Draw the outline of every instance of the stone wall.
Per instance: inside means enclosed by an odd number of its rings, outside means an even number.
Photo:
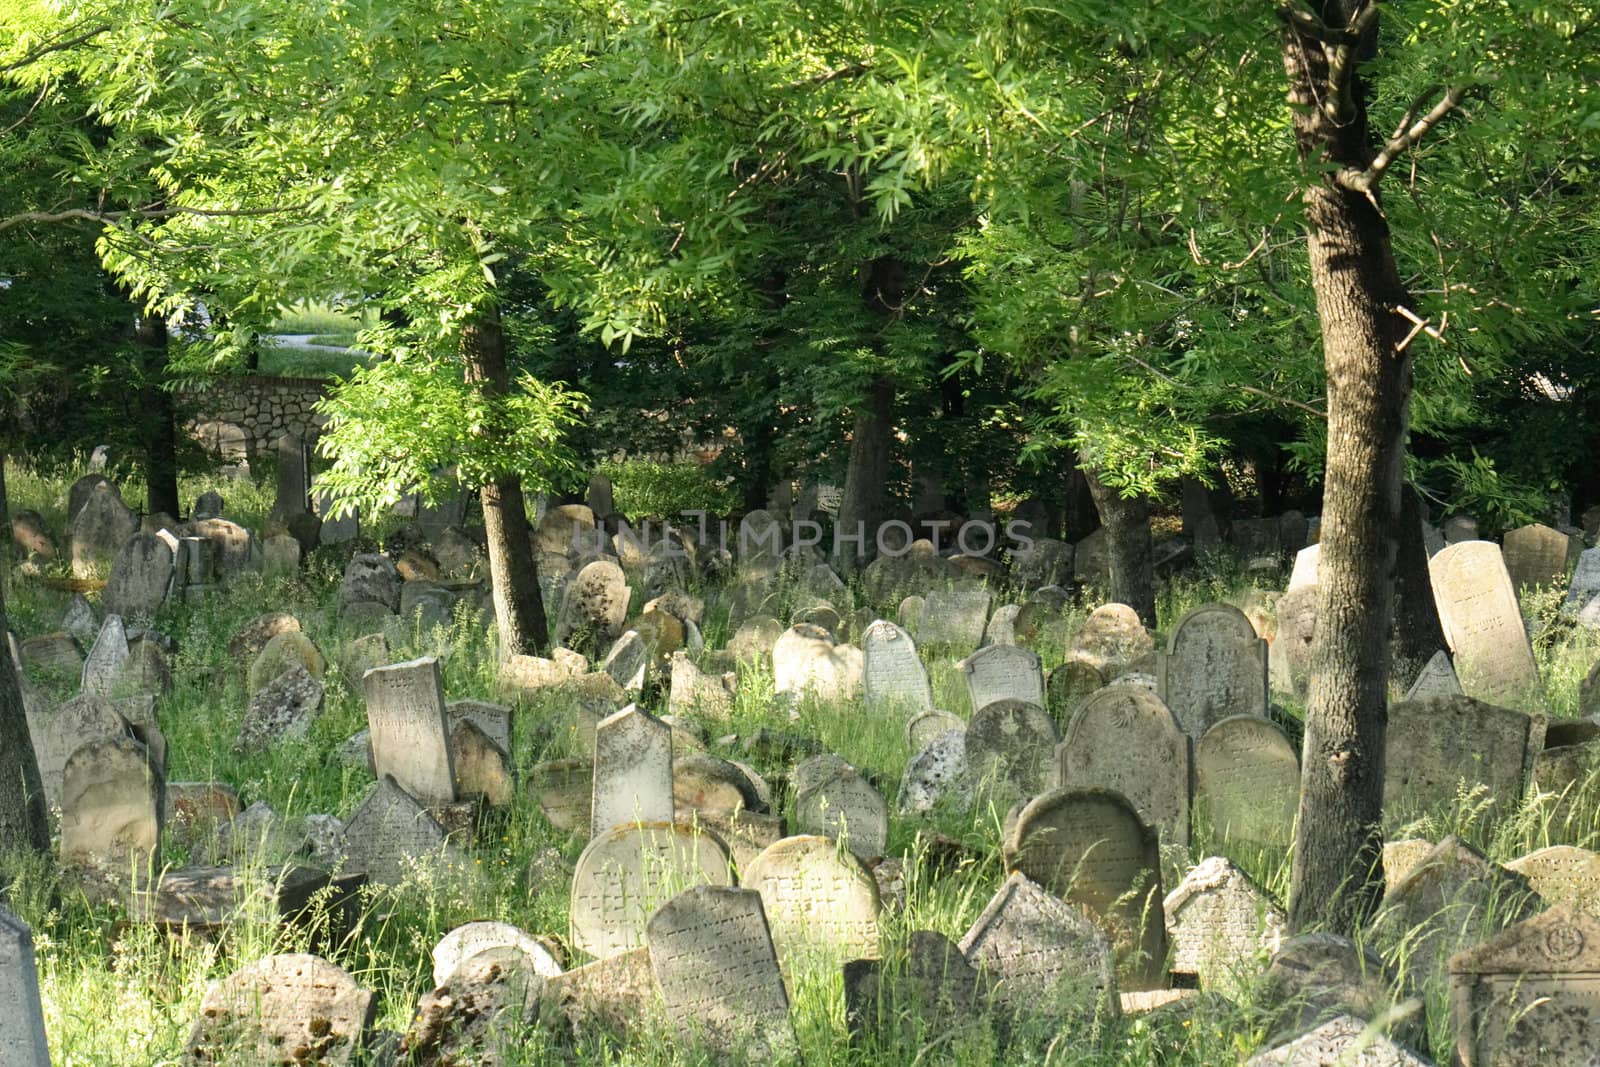
[[[289,432],[310,443],[319,437],[324,420],[312,408],[327,395],[328,381],[321,379],[244,376],[217,383],[188,397],[197,412],[192,429],[208,449],[233,460],[270,452],[277,438]]]

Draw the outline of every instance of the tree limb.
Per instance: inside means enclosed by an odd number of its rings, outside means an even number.
[[[1436,85],[1427,88],[1410,107],[1395,133],[1364,170],[1345,169],[1338,173],[1335,180],[1342,188],[1368,195],[1400,155],[1416,146],[1429,132],[1462,103],[1468,91],[1468,86],[1461,85],[1449,87],[1426,113],[1415,119],[1416,112],[1442,88]]]
[[[251,217],[292,212],[305,209],[310,203],[301,203],[261,208],[209,209],[190,207],[178,207],[135,209],[121,211],[101,212],[82,209],[69,209],[57,212],[23,212],[0,219],[0,231],[29,223],[50,223],[79,220],[111,224],[130,218],[142,220],[156,220],[182,215],[193,215],[207,217]]]
[[[0,73],[6,73],[26,66],[53,52],[62,51],[75,47],[109,31],[112,27],[108,24],[97,26],[72,37],[43,44],[31,50],[19,59],[0,67]]]

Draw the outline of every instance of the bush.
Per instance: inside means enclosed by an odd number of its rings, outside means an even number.
[[[612,480],[614,504],[618,512],[634,518],[653,516],[673,518],[686,511],[703,510],[711,514],[726,514],[734,509],[736,502],[732,488],[713,479],[705,469],[693,461],[661,462],[632,459],[624,461],[600,464],[600,471]]]

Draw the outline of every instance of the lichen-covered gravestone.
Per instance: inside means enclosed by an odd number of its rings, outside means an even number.
[[[61,833],[61,857],[64,864],[100,867],[114,876],[142,872],[159,855],[163,781],[145,746],[128,737],[106,737],[85,743],[68,760],[63,771]]]
[[[562,969],[547,945],[508,923],[492,921],[477,921],[458,926],[445,935],[432,949],[433,977],[435,987],[445,985],[458,968],[479,953],[489,949],[505,947],[513,948],[526,957],[533,972],[549,978],[562,973]]]
[[[658,907],[692,885],[732,885],[733,877],[727,850],[714,835],[669,822],[617,826],[593,839],[580,856],[574,870],[570,906],[571,939],[574,946],[593,957],[604,958],[629,951],[642,943],[647,921]]]
[[[965,731],[967,723],[958,716],[936,709],[917,714],[908,721],[906,727],[907,744],[910,751],[919,752],[936,737],[951,730]]]
[[[1496,706],[1465,696],[1449,696],[1392,705],[1389,710],[1384,801],[1385,820],[1390,826],[1454,803],[1460,788],[1483,787],[1483,799],[1503,814],[1518,804],[1543,744],[1546,718]]]
[[[917,627],[906,627],[915,631],[919,642],[926,647],[947,647],[962,655],[976,648],[983,638],[992,597],[986,588],[931,589],[925,596]]]
[[[165,601],[173,580],[175,557],[170,534],[166,535],[140,533],[133,536],[117,551],[103,597],[104,610],[132,620],[151,620]]]
[[[976,712],[997,701],[1023,701],[1041,708],[1045,705],[1044,686],[1039,655],[1029,649],[1013,645],[990,645],[976,651],[957,664],[965,679],[972,708]]]
[[[113,694],[120,686],[130,650],[122,617],[110,613],[103,620],[99,632],[84,661],[80,685],[81,691],[86,694],[106,696]]]
[[[920,659],[915,642],[906,631],[892,622],[880,619],[873,622],[862,636],[864,697],[868,707],[875,710],[895,708],[906,714],[933,710],[932,692],[927,672]]]
[[[1298,755],[1279,726],[1257,716],[1235,716],[1221,720],[1210,728],[1195,747],[1195,810],[1221,838],[1261,845],[1288,846],[1299,802],[1300,774]]]
[[[782,839],[768,847],[742,873],[741,884],[760,893],[780,958],[786,962],[811,949],[846,957],[878,954],[880,900],[877,883],[859,859],[840,849],[832,839],[811,834]]]
[[[1187,734],[1196,741],[1221,718],[1240,714],[1265,716],[1268,707],[1267,692],[1268,651],[1266,642],[1258,637],[1247,616],[1229,604],[1204,604],[1190,611],[1174,626],[1166,651],[1158,656],[1158,691]]]
[[[1275,691],[1291,695],[1302,703],[1307,699],[1310,677],[1311,651],[1316,629],[1316,614],[1319,585],[1311,584],[1287,591],[1278,601],[1276,608],[1277,631],[1269,652],[1269,675]]]
[[[903,814],[927,814],[943,801],[963,809],[971,799],[971,784],[966,753],[964,729],[952,729],[936,736],[908,763],[902,777],[897,803],[898,810]]]
[[[1089,695],[1077,709],[1058,750],[1061,786],[1076,789],[1108,789],[1122,794],[1146,822],[1156,827],[1165,842],[1187,845],[1190,838],[1190,770],[1189,739],[1182,732],[1172,714],[1156,695],[1138,686],[1114,684]]]
[[[565,645],[575,639],[608,642],[620,636],[630,601],[630,592],[624,572],[615,562],[603,559],[590,562],[581,569],[565,591],[557,626],[557,641]]]
[[[347,869],[366,874],[374,884],[398,885],[416,873],[418,868],[452,864],[460,860],[449,849],[445,830],[426,809],[388,777],[384,777],[351,815],[346,829]]]
[[[266,1063],[321,1064],[337,1067],[353,1063],[361,1051],[374,1018],[376,1003],[373,993],[360,987],[345,971],[322,958],[301,953],[265,957],[211,986],[201,1004],[201,1013],[191,1034],[185,1056],[187,1064]]]
[[[1171,973],[1196,978],[1200,988],[1228,992],[1242,988],[1259,968],[1256,957],[1275,953],[1286,933],[1285,913],[1247,875],[1224,857],[1210,857],[1198,864],[1166,898],[1163,905],[1172,948]]]
[[[1534,851],[1506,864],[1507,869],[1526,878],[1534,891],[1550,904],[1570,904],[1589,915],[1600,920],[1600,855],[1590,850],[1568,845],[1555,845]]]
[[[0,1012],[0,1063],[8,1067],[49,1067],[50,1057],[43,1021],[42,1007],[31,930],[4,908],[0,908],[0,1005],[6,1006]]]
[[[1067,650],[1069,659],[1076,659],[1093,665],[1104,677],[1113,678],[1134,668],[1154,653],[1154,641],[1134,610],[1126,604],[1110,603],[1096,608],[1073,635]]]
[[[874,787],[855,769],[837,758],[824,755],[806,761],[797,767],[790,783],[795,791],[794,815],[797,829],[802,833],[820,835],[840,840],[855,855],[866,860],[883,855],[887,840],[888,822],[887,803]]]
[[[74,578],[90,578],[108,575],[114,558],[127,541],[138,532],[139,523],[133,512],[124,505],[115,486],[104,482],[96,486],[70,521],[72,568]]]
[[[1600,629],[1600,546],[1581,553],[1561,609],[1561,616],[1574,619],[1578,626],[1587,629]]]
[[[106,698],[86,694],[68,701],[52,711],[30,719],[30,734],[47,802],[52,808],[60,805],[64,769],[69,758],[84,744],[97,739],[130,736],[130,726],[119,710]]]
[[[362,676],[376,776],[392,776],[399,787],[424,804],[445,804],[456,800],[454,771],[438,661],[433,656],[369,670]]]
[[[1035,796],[1054,785],[1057,773],[1054,758],[1059,736],[1055,723],[1039,705],[1024,701],[1001,700],[992,702],[977,712],[967,726],[966,744],[969,767],[976,787],[1000,797],[1025,798]]]
[[[1502,553],[1507,571],[1517,594],[1536,588],[1552,586],[1565,577],[1567,558],[1571,542],[1566,534],[1543,524],[1531,524],[1504,533]]]
[[[1480,541],[1467,541],[1451,545],[1430,559],[1430,578],[1441,622],[1463,690],[1468,696],[1509,707],[1540,710],[1545,702],[1537,666],[1512,583],[1497,545]]]
[[[672,728],[631,705],[602,720],[595,729],[595,755],[590,835],[595,838],[615,826],[641,822],[672,822],[674,814]]]
[[[1340,1015],[1285,1044],[1260,1053],[1248,1060],[1245,1067],[1309,1067],[1313,1065],[1336,1064],[1342,1067],[1431,1067],[1430,1062],[1415,1055],[1378,1032],[1370,1032],[1367,1022],[1350,1015]]]

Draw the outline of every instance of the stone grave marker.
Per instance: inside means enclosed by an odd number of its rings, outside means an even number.
[[[840,840],[859,858],[872,859],[882,855],[886,844],[888,827],[887,804],[875,788],[855,769],[837,758],[824,754],[809,759],[797,767],[790,783],[795,792],[794,813],[797,828],[801,833],[826,836]]]
[[[1199,988],[1227,993],[1240,989],[1259,969],[1259,964],[1276,952],[1286,934],[1287,920],[1281,908],[1247,875],[1224,857],[1211,857],[1201,861],[1165,899],[1164,909],[1172,953],[1170,971],[1197,981]]]
[[[47,803],[52,808],[60,806],[65,765],[75,751],[90,741],[131,736],[130,724],[114,704],[101,696],[85,694],[68,701],[53,710],[30,720],[30,733]]]
[[[1545,702],[1537,666],[1520,611],[1516,594],[1497,545],[1480,541],[1465,541],[1448,547],[1430,559],[1430,577],[1440,618],[1462,688],[1468,696],[1507,707],[1540,710]]]
[[[105,577],[109,574],[114,557],[138,531],[139,523],[133,512],[124,505],[115,487],[108,482],[95,487],[82,506],[70,520],[72,571],[75,578]]]
[[[484,950],[506,947],[513,948],[526,957],[534,973],[546,977],[553,977],[562,973],[561,966],[546,944],[508,923],[495,921],[474,921],[454,928],[441,939],[431,951],[434,987],[445,986],[460,966]]]
[[[1310,681],[1312,644],[1315,636],[1317,603],[1319,585],[1311,584],[1293,589],[1278,599],[1276,610],[1277,633],[1269,648],[1269,676],[1274,690],[1292,696],[1302,703],[1307,699]]]
[[[1016,624],[1022,605],[1014,604],[1006,604],[995,608],[988,622],[984,636],[984,644],[990,646],[1013,645],[1018,643]]]
[[[764,509],[757,509],[744,516],[739,523],[734,554],[739,562],[741,572],[750,575],[767,575],[776,573],[783,556],[784,530],[778,518]]]
[[[653,653],[637,630],[627,630],[615,641],[604,660],[602,669],[609,675],[625,690],[636,695],[642,693]]]
[[[262,570],[264,578],[269,579],[289,577],[297,572],[300,564],[302,549],[299,541],[287,534],[281,534],[264,539],[262,543]]]
[[[896,709],[908,715],[933,710],[933,696],[927,672],[918,654],[916,645],[910,634],[893,622],[880,619],[868,626],[862,638],[864,697],[869,709]]]
[[[346,566],[340,586],[339,605],[341,615],[348,608],[356,604],[369,602],[381,605],[392,613],[398,609],[401,595],[401,579],[393,562],[385,555],[374,553],[354,555]]]
[[[1451,1012],[1459,1062],[1469,1067],[1536,1067],[1593,1062],[1596,1035],[1600,1028],[1600,921],[1569,904],[1563,904],[1508,928],[1482,944],[1459,953],[1449,960]]]
[[[1263,985],[1263,1002],[1273,1010],[1267,1021],[1268,1044],[1277,1044],[1304,1033],[1335,1016],[1346,1014],[1369,1020],[1393,1019],[1390,1029],[1398,1039],[1411,1045],[1426,1040],[1426,1030],[1415,1012],[1405,1012],[1403,1002],[1410,989],[1397,983],[1396,978],[1377,953],[1335,933],[1317,932],[1295,936],[1285,941],[1272,958]]]
[[[851,646],[838,644],[828,630],[806,623],[797,623],[785,631],[777,640],[773,649],[774,688],[776,693],[796,697],[809,692],[825,702],[840,702],[852,699],[861,687],[861,654]]]
[[[129,620],[151,620],[166,600],[174,575],[174,552],[167,540],[156,534],[140,534],[133,536],[117,551],[103,597],[106,612],[120,615]]]
[[[85,694],[106,696],[114,693],[121,682],[130,651],[125,627],[121,616],[109,613],[102,622],[99,632],[84,661],[80,689]]]
[[[781,961],[787,963],[812,949],[849,958],[879,954],[879,895],[877,882],[861,861],[826,836],[802,835],[783,839],[766,848],[741,874],[741,885],[760,894]]]
[[[1195,814],[1209,823],[1213,832],[1223,839],[1285,848],[1290,842],[1299,802],[1300,774],[1298,755],[1282,730],[1270,721],[1253,716],[1233,716],[1217,722],[1195,746]]]
[[[531,771],[530,790],[546,819],[556,829],[569,833],[587,832],[591,822],[590,806],[592,799],[593,771],[592,762],[587,759],[567,759],[536,764]]]
[[[913,752],[920,752],[935,738],[944,733],[953,730],[965,732],[967,725],[966,721],[955,715],[935,709],[917,714],[909,720],[906,726],[908,749]]]
[[[1167,980],[1165,965],[1167,949],[1163,912],[1158,835],[1120,794],[1099,790],[1058,790],[1036,797],[1025,806],[1007,830],[1003,849],[1007,869],[1020,872],[1067,902],[1082,905],[1110,937],[1117,950],[1119,987],[1130,990],[1164,988]]]
[[[212,564],[221,578],[227,580],[253,568],[255,564],[255,541],[249,529],[225,519],[202,519],[185,524],[179,532],[185,537],[200,537],[210,542]]]
[[[426,657],[368,670],[362,678],[376,775],[381,779],[391,775],[399,787],[424,804],[446,804],[456,800],[447,721],[437,658]]]
[[[711,718],[726,718],[732,710],[737,681],[736,673],[713,674],[702,671],[690,658],[686,652],[680,651],[673,654],[670,671],[669,712],[674,715],[692,712]]]
[[[120,490],[101,473],[90,473],[74,481],[68,491],[67,523],[71,524],[96,491],[103,486],[108,488],[120,498]]]
[[[897,805],[901,814],[926,814],[947,798],[963,808],[971,799],[971,784],[966,754],[964,729],[952,729],[933,738],[908,763],[902,776]]]
[[[615,562],[607,559],[597,559],[585,565],[567,587],[563,598],[557,629],[557,641],[565,646],[580,635],[586,635],[589,641],[609,642],[621,634],[631,595],[624,572]]]
[[[860,959],[847,962],[843,969],[846,1021],[853,1040],[870,1033],[879,1033],[881,1045],[898,1029],[901,1040],[922,1048],[929,1039],[970,1026],[979,1004],[979,975],[954,943],[936,931],[914,929],[907,938],[904,951],[896,951],[887,959]]]
[[[1117,1014],[1118,996],[1111,944],[1105,935],[1080,909],[1061,900],[1020,872],[1012,872],[959,943],[963,955],[978,972],[993,1001],[1011,1012],[1056,1017],[1064,1014],[1098,1016]]]
[[[315,718],[322,710],[324,695],[323,685],[302,666],[296,665],[283,672],[251,697],[235,745],[236,750],[242,752],[259,751],[282,739],[305,739]]]
[[[947,647],[963,654],[977,648],[983,638],[992,598],[987,588],[930,589],[925,596],[917,626],[909,626],[923,647]]]
[[[1109,585],[1110,564],[1107,529],[1098,527],[1074,546],[1073,575],[1078,584],[1104,589]]]
[[[1464,695],[1448,653],[1441,649],[1435,652],[1423,667],[1405,695],[1404,700],[1409,702],[1443,696]]]
[[[1558,745],[1553,743],[1556,737],[1547,737],[1545,749],[1535,759],[1533,782],[1540,792],[1552,795],[1548,812],[1548,825],[1553,838],[1559,840],[1586,833],[1592,815],[1585,785],[1600,771],[1600,740]],[[1555,723],[1549,733],[1556,734]]]
[[[674,814],[672,728],[631,705],[602,720],[595,729],[595,752],[590,837],[597,837],[613,827],[638,822],[672,822]]]
[[[6,1006],[0,1013],[0,1063],[10,1067],[49,1067],[50,1057],[43,1021],[42,1007],[31,930],[8,911],[0,906],[0,1003]]]
[[[571,943],[596,959],[619,955],[641,945],[648,920],[660,905],[694,885],[728,886],[734,883],[727,848],[714,835],[672,822],[616,826],[590,841],[578,859],[573,876],[570,907]]]
[[[1554,586],[1565,578],[1570,543],[1567,535],[1544,524],[1532,524],[1504,533],[1502,552],[1505,566],[1517,594],[1536,588]]]
[[[1079,707],[1058,750],[1061,786],[1073,789],[1105,789],[1119,793],[1131,803],[1141,819],[1158,830],[1162,841],[1187,846],[1190,839],[1190,742],[1160,698],[1142,687],[1114,684],[1091,694]]]
[[[1300,587],[1317,584],[1320,562],[1320,544],[1314,544],[1301,549],[1297,553],[1286,591],[1292,592]]]
[[[61,858],[64,865],[100,866],[113,875],[143,870],[159,856],[163,782],[144,745],[128,737],[104,737],[82,744],[65,763],[61,796]]]
[[[1029,649],[1013,645],[990,645],[976,651],[956,665],[965,678],[971,705],[975,712],[997,701],[1026,702],[1042,709],[1045,704],[1044,686],[1039,655]]]
[[[472,722],[484,735],[504,752],[510,753],[512,749],[512,710],[507,706],[485,701],[465,699],[447,702],[445,710],[448,724],[451,731],[463,722]]]
[[[319,957],[302,954],[268,956],[237,971],[208,989],[186,1048],[186,1063],[313,1063],[339,1067],[354,1064],[364,1048],[376,1011],[376,998],[339,967]]]
[[[509,753],[486,735],[476,722],[469,719],[460,719],[449,730],[456,795],[464,801],[480,798],[491,808],[502,809],[512,804],[515,788],[515,775]]]
[[[1257,1054],[1247,1061],[1245,1067],[1297,1067],[1329,1064],[1344,1067],[1433,1067],[1428,1061],[1413,1054],[1358,1018],[1347,1014],[1338,1016],[1287,1043]]]
[[[1188,735],[1197,741],[1216,722],[1231,715],[1267,715],[1267,643],[1258,637],[1247,616],[1229,604],[1205,604],[1190,611],[1175,625],[1165,652],[1158,655],[1158,691]]]
[[[1092,663],[1083,660],[1069,659],[1049,673],[1046,685],[1047,707],[1053,719],[1064,729],[1084,700],[1106,684],[1105,674]]]
[[[1055,723],[1040,706],[1023,701],[1001,700],[990,703],[975,714],[966,729],[966,750],[972,779],[977,789],[993,791],[997,796],[1034,797],[1055,785],[1055,750],[1060,738]]]
[[[1589,916],[1600,919],[1600,855],[1590,850],[1568,845],[1556,845],[1534,851],[1505,865],[1507,869],[1526,878],[1532,889],[1551,905],[1570,904]]]
[[[1073,635],[1068,646],[1068,659],[1090,663],[1107,678],[1112,679],[1144,661],[1154,653],[1154,641],[1134,610],[1126,604],[1110,603],[1096,608]]]
[[[91,645],[98,635],[101,623],[95,610],[82,593],[74,593],[61,621],[61,628],[74,636],[84,645]]]
[[[651,970],[663,1000],[681,1035],[690,1042],[701,1042],[725,1056],[737,1056],[740,1062],[766,1062],[797,1055],[797,1044],[790,1020],[787,995],[760,894],[750,890],[716,885],[701,885],[688,889],[661,906],[648,921],[647,932]]]
[[[1588,629],[1600,629],[1600,546],[1581,553],[1561,609],[1561,615],[1575,620],[1578,626]]]
[[[1484,787],[1484,798],[1502,812],[1515,808],[1532,773],[1536,756],[1542,749],[1546,721],[1543,715],[1530,715],[1461,695],[1392,705],[1389,710],[1384,801],[1385,821],[1392,825],[1453,802],[1461,785]]]
[[[277,459],[277,495],[270,514],[273,519],[285,520],[292,516],[308,512],[310,504],[311,473],[310,468],[311,449],[304,440],[292,434],[281,434],[274,443]]]
[[[374,788],[351,815],[346,828],[347,868],[365,874],[376,884],[400,885],[420,867],[441,863],[446,866],[459,865],[460,857],[451,853],[445,830],[434,816],[390,777],[382,777]]]

